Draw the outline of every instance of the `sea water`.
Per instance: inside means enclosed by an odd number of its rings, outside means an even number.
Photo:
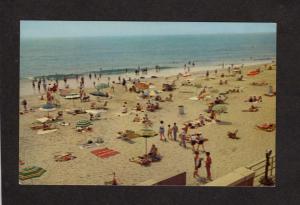
[[[197,65],[208,65],[224,63],[232,63],[271,59],[276,57],[276,33],[261,33],[259,34],[218,34],[154,36],[98,37],[62,38],[42,38],[20,39],[20,77],[23,78],[60,74],[80,74],[94,71],[111,72],[122,69],[136,69],[138,66],[152,68],[156,66],[169,67],[181,67],[189,61],[193,62]]]

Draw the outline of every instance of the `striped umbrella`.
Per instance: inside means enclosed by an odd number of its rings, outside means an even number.
[[[157,133],[153,130],[148,128],[144,128],[142,129],[137,132],[136,133],[145,138],[145,154],[147,154],[147,138],[149,137],[153,137],[157,135]]]
[[[56,109],[54,105],[49,103],[46,103],[48,104],[44,104],[41,108],[38,109],[41,111],[48,112],[48,118],[49,116],[49,112],[55,111]]]
[[[46,171],[46,170],[40,167],[35,166],[31,166],[29,167],[24,168],[20,171],[19,172],[19,179],[21,180],[25,180],[39,177],[45,173]]]
[[[92,122],[88,120],[80,120],[76,123],[76,127],[79,127],[84,128],[89,126],[92,125]]]

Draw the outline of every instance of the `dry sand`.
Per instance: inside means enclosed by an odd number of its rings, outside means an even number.
[[[112,177],[112,172],[116,172],[118,178],[123,185],[134,185],[150,179],[172,176],[183,171],[187,171],[187,185],[199,185],[203,184],[192,177],[194,167],[193,154],[189,143],[187,149],[180,147],[178,143],[173,141],[163,142],[157,137],[148,138],[148,150],[153,143],[158,147],[159,152],[163,157],[162,161],[154,163],[149,167],[145,167],[129,162],[129,158],[141,155],[145,152],[145,141],[142,137],[134,139],[135,144],[130,144],[117,138],[117,131],[123,131],[127,129],[138,130],[144,127],[139,123],[133,123],[134,113],[120,117],[115,114],[120,113],[122,102],[127,101],[129,110],[139,102],[145,106],[146,100],[136,98],[138,94],[126,92],[121,85],[115,85],[115,91],[108,104],[109,109],[107,113],[103,113],[102,117],[107,118],[93,123],[93,132],[79,133],[75,131],[75,123],[81,119],[89,119],[89,114],[84,114],[75,116],[64,113],[64,120],[71,123],[71,126],[59,126],[59,131],[43,135],[37,135],[35,131],[30,129],[31,123],[46,114],[40,111],[31,112],[20,116],[19,158],[26,163],[21,167],[35,165],[48,170],[42,177],[19,182],[23,184],[50,185],[103,185],[105,181],[110,181]],[[188,79],[201,79],[203,85],[212,86],[221,91],[240,86],[244,88],[244,92],[228,94],[228,113],[217,116],[220,120],[231,123],[224,125],[212,123],[199,129],[188,131],[192,133],[200,130],[209,141],[205,143],[206,151],[211,152],[212,162],[212,175],[213,179],[220,177],[239,167],[248,165],[264,157],[265,149],[272,149],[275,153],[275,132],[265,132],[255,128],[256,123],[269,122],[276,122],[276,97],[267,97],[262,95],[268,91],[268,86],[256,86],[250,85],[251,82],[264,80],[276,89],[276,68],[272,70],[265,70],[263,65],[252,65],[244,67],[243,72],[246,81],[238,81],[233,77],[226,77],[228,85],[219,85],[220,76],[213,80],[204,80],[204,73],[194,72],[191,77],[185,78],[181,77],[176,83],[177,88],[173,93],[174,102],[160,102],[161,110],[148,114],[150,119],[154,122],[153,129],[158,132],[159,126],[159,121],[164,120],[166,130],[168,125],[176,122],[181,128],[184,121],[196,119],[201,112],[208,116],[204,111],[208,107],[204,101],[193,101],[188,98],[198,95],[199,89],[193,87],[181,86],[182,81]],[[253,113],[241,111],[250,107],[250,103],[243,102],[252,95],[263,96],[263,102],[259,104],[259,111]],[[106,159],[101,159],[90,153],[90,151],[106,147],[111,148],[121,153]],[[97,148],[87,149],[80,149],[78,144],[83,143],[92,138],[100,136],[104,139],[104,143]],[[71,152],[78,158],[65,162],[54,162],[54,155],[65,152]],[[174,80],[177,76],[170,76],[167,80],[163,77],[144,80],[148,82],[152,82],[158,90],[162,90],[162,82]],[[29,107],[45,104],[37,95],[25,96]],[[59,97],[62,106],[58,111],[73,107],[72,101]],[[239,129],[238,136],[242,139],[236,140],[229,139],[226,135],[227,131],[231,131]],[[255,77],[249,77],[245,75],[250,70],[259,67],[264,70]],[[90,102],[82,103],[75,99],[75,107],[90,108]],[[178,105],[184,105],[186,114],[182,116],[178,114]],[[206,176],[205,167],[201,167],[199,173],[202,178]],[[164,92],[160,95],[165,98],[170,92]],[[91,101],[96,101],[96,97],[91,96]],[[189,91],[192,93],[184,93],[180,91]],[[94,90],[90,87],[87,92]],[[212,71],[211,77],[215,77]],[[20,110],[24,109],[20,105]]]

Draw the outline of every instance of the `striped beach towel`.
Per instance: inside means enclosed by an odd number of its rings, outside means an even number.
[[[113,156],[117,154],[119,154],[119,152],[117,152],[117,151],[106,148],[102,148],[104,149],[99,149],[91,151],[91,153],[97,156],[98,157],[103,158],[101,159],[107,158]]]

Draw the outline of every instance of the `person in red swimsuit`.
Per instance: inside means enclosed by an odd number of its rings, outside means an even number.
[[[212,160],[210,156],[210,152],[206,152],[206,162],[205,160],[206,166],[207,178],[208,180],[212,180],[211,177],[211,172],[210,167],[211,169]]]

